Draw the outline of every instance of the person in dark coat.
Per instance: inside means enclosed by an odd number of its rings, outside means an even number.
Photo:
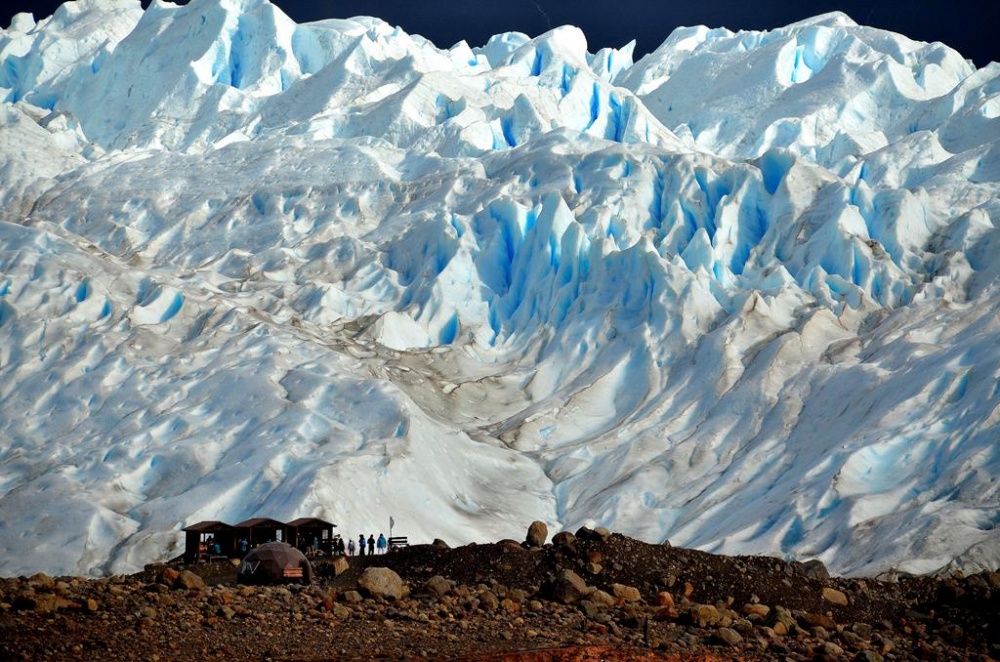
[[[369,555],[375,555],[375,546],[376,542],[374,536],[375,535],[370,535],[368,539],[368,551]]]
[[[366,547],[365,539],[363,534],[359,534],[359,556],[365,556],[365,545]]]

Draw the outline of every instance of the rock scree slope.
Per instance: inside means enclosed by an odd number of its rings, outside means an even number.
[[[1000,64],[977,69],[952,49],[863,26],[836,12],[765,32],[690,27],[676,30],[652,53],[634,62],[631,45],[589,53],[583,32],[567,25],[533,38],[515,32],[444,49],[371,17],[297,25],[266,0],[196,0],[184,6],[128,0],[68,2],[43,21],[19,14],[0,41],[0,574],[113,575],[180,553],[180,526],[202,520],[318,516],[354,530],[377,530],[392,515],[410,540],[498,540],[536,518],[555,530],[599,526],[714,552],[820,559],[837,574],[994,569],[998,566],[1000,361],[996,246],[1000,219]]]

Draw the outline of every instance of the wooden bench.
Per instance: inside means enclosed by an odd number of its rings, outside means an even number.
[[[303,569],[300,567],[293,568],[283,568],[283,578],[290,579],[297,579],[301,580],[303,577]]]
[[[408,546],[408,541],[407,537],[403,536],[393,536],[388,539],[388,549],[390,550],[394,549]]]

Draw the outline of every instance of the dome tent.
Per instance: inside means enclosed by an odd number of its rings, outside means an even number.
[[[284,542],[270,542],[250,550],[240,564],[237,576],[237,583],[246,584],[286,583],[292,581],[296,581],[308,584],[312,581],[313,571],[308,559],[298,550]]]

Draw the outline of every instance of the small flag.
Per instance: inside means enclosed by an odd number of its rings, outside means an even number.
[[[392,516],[390,516],[390,527],[391,529],[394,525],[394,520]]]

